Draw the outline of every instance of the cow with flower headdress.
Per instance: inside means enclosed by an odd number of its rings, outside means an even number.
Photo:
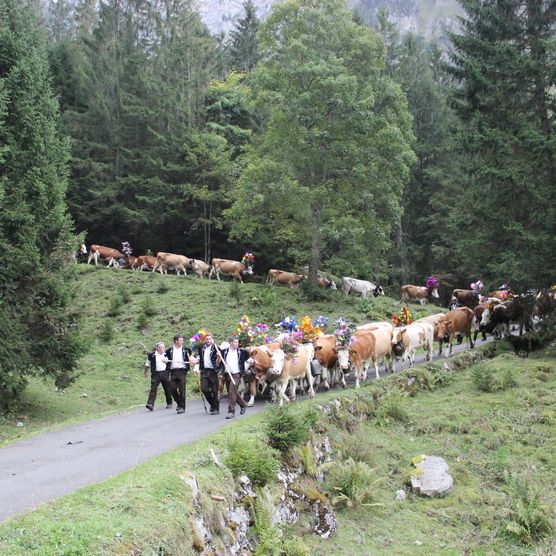
[[[425,286],[423,287],[411,285],[404,285],[401,289],[402,292],[401,303],[408,301],[417,301],[422,305],[433,298],[437,299],[439,298],[438,289],[440,284],[438,278],[431,276],[427,280]]]
[[[242,284],[243,282],[242,277],[253,274],[253,261],[249,264],[245,264],[242,262],[218,258],[213,258],[211,261],[211,269],[209,275],[209,279],[215,276],[218,281],[220,281],[220,275],[231,276],[235,279],[237,278]]]

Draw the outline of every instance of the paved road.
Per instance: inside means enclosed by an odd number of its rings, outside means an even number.
[[[29,511],[46,502],[65,495],[85,486],[103,481],[171,449],[196,440],[219,429],[232,422],[225,419],[225,410],[217,416],[206,416],[201,400],[188,400],[186,415],[177,415],[175,410],[166,410],[163,404],[158,404],[152,414],[144,408],[104,418],[41,435],[0,449],[0,491],[2,498],[0,509],[0,523],[15,515]],[[248,410],[247,415],[260,411],[266,406],[265,402],[258,402]],[[465,345],[454,347],[455,352],[464,351]],[[415,362],[423,362],[422,354]]]

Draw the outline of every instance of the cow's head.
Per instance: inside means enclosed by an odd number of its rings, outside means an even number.
[[[244,267],[246,268],[241,271],[242,275],[253,275],[253,272],[252,265],[248,265],[250,266],[246,266]]]
[[[329,359],[330,351],[326,349],[321,345],[316,344],[314,347],[314,355],[317,360],[323,365],[328,366],[330,363]],[[333,347],[331,351],[333,356],[337,358],[338,352],[337,347]]]
[[[377,285],[374,290],[373,295],[376,297],[380,295],[384,296],[385,294],[383,289],[382,286],[378,285]]]
[[[450,332],[450,322],[446,319],[441,318],[437,322],[437,336],[440,340],[444,341],[448,341]]]
[[[86,244],[82,243],[79,250],[80,254],[85,255],[87,254]]]
[[[395,327],[392,332],[392,350],[395,355],[399,356],[403,355],[404,350],[403,333],[406,327]]]
[[[459,306],[457,305],[459,304],[458,299],[456,296],[452,296],[452,297],[449,304],[449,309],[452,310]]]
[[[485,308],[481,316],[480,326],[487,326],[491,319],[492,310],[490,306],[486,308]]]
[[[349,371],[350,367],[350,356],[351,350],[349,345],[343,344],[337,344],[336,348],[338,360],[338,364],[340,368],[343,372]]]
[[[276,375],[280,375],[283,371],[286,358],[284,351],[281,349],[276,349],[272,355],[272,365],[269,370],[272,374]]]
[[[439,298],[438,289],[436,288],[432,288],[429,292],[430,297],[437,299]]]

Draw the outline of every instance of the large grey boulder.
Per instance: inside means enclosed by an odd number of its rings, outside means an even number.
[[[424,496],[441,498],[446,496],[452,489],[453,483],[453,479],[449,472],[449,467],[444,459],[440,457],[424,455],[413,458],[412,462],[416,468],[411,477],[411,486],[414,492]]]

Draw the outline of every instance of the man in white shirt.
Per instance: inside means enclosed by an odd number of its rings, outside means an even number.
[[[172,408],[172,398],[170,385],[169,372],[167,369],[168,360],[165,353],[165,346],[163,342],[158,342],[154,351],[148,354],[144,369],[144,375],[146,379],[149,368],[151,372],[151,386],[149,395],[146,406],[149,411],[153,411],[158,389],[158,385],[162,384],[166,399],[166,408]]]
[[[225,367],[224,378],[228,393],[228,413],[225,419],[231,419],[235,417],[235,411],[236,401],[240,408],[240,414],[244,414],[248,405],[237,392],[237,388],[244,370],[245,361],[249,358],[249,353],[245,350],[239,347],[239,339],[235,336],[230,337],[230,345],[228,349],[223,349],[219,358],[220,362],[225,362]]]
[[[207,332],[203,344],[199,349],[199,366],[201,381],[201,390],[210,406],[210,414],[214,415],[219,413],[219,394],[218,390],[219,384],[219,380],[217,358],[217,352],[212,334],[213,333]]]
[[[174,335],[174,345],[166,351],[166,356],[169,361],[167,367],[170,372],[170,385],[172,396],[177,404],[177,413],[181,414],[185,413],[186,399],[186,374],[190,367],[190,362],[191,350],[184,347],[184,340],[181,334]]]

